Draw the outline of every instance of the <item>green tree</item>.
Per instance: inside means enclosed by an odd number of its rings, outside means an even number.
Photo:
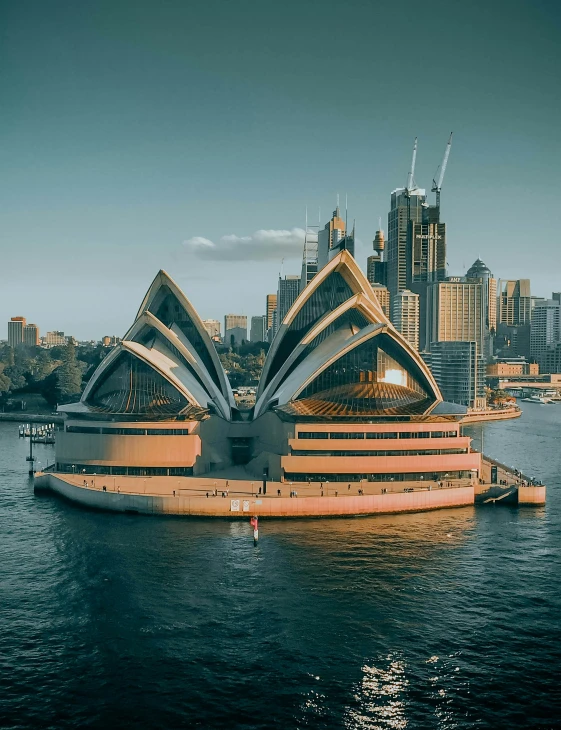
[[[3,363],[0,363],[0,396],[6,395],[11,389],[11,383],[10,379],[4,372],[5,367]]]
[[[69,402],[76,399],[80,396],[82,388],[82,369],[76,358],[76,347],[70,339],[62,353],[62,365],[56,370],[57,392],[57,401],[61,403]]]

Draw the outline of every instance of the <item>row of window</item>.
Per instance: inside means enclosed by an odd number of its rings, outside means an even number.
[[[291,456],[318,456],[329,457],[350,456],[354,457],[359,456],[389,457],[417,456],[455,454],[464,454],[468,453],[467,449],[427,449],[425,450],[370,450],[350,451],[346,450],[342,451],[324,450],[309,450],[305,451],[301,450],[293,450]]]
[[[428,472],[373,474],[357,473],[349,474],[327,473],[285,473],[284,478],[284,482],[298,482],[302,483],[311,482],[317,482],[324,483],[337,482],[358,483],[362,481],[377,482],[425,481],[431,483],[442,481],[446,487],[449,480],[463,479],[467,479],[471,477],[471,471],[451,471],[449,472]]]
[[[317,440],[335,439],[342,440],[347,439],[351,440],[370,439],[399,439],[432,438],[454,438],[458,436],[458,431],[434,431],[394,432],[305,432],[299,431],[296,436],[299,439],[308,439]]]
[[[56,463],[56,471],[64,473],[74,474],[95,475],[134,476],[148,477],[151,476],[193,476],[193,466],[183,467],[143,467],[121,466],[113,466],[85,464],[74,464]]]
[[[126,435],[155,435],[159,436],[184,435],[189,435],[189,430],[184,428],[168,429],[146,428],[121,428],[101,427],[79,426],[67,426],[66,431],[70,433],[97,434]]]

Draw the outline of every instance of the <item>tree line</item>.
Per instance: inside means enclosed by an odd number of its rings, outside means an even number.
[[[60,404],[77,401],[97,366],[108,353],[109,349],[100,345],[75,346],[70,340],[65,346],[58,346],[48,349],[32,346],[19,345],[15,348],[0,345],[0,410],[9,410],[14,404],[25,400],[31,394],[40,395],[53,410]],[[219,357],[230,381],[232,388],[256,385],[260,377],[269,343],[246,343],[239,347],[233,348],[218,347]]]
[[[24,400],[30,394],[39,394],[53,409],[57,405],[78,400],[89,378],[108,351],[101,346],[76,346],[70,341],[64,346],[59,346],[48,349],[32,346],[18,345],[15,349],[6,345],[0,347],[0,406],[7,408],[14,401]]]

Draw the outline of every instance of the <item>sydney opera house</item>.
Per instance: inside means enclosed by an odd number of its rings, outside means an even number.
[[[443,401],[436,382],[423,360],[386,318],[367,279],[349,253],[343,250],[315,276],[287,312],[268,353],[252,410],[238,410],[227,376],[200,318],[185,295],[167,274],[160,270],[149,289],[131,327],[122,340],[99,365],[79,402],[61,407],[67,416],[56,446],[56,472],[116,476],[205,478],[217,474],[245,474],[244,478],[294,484],[311,482],[350,483],[476,480],[480,473],[481,455],[470,448],[470,439],[461,435],[459,424],[463,409]]]

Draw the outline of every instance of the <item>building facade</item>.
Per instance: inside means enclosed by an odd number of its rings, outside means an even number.
[[[382,310],[387,318],[390,319],[391,304],[389,291],[386,286],[377,283],[373,283],[371,287]]]
[[[497,331],[497,282],[489,268],[484,263],[479,257],[467,272],[465,281],[482,284],[482,301],[484,320],[484,353],[487,359],[491,358],[493,354],[494,339]]]
[[[26,319],[23,317],[13,317],[8,323],[8,345],[13,348],[16,347],[24,342],[24,331],[26,324]]]
[[[486,375],[485,358],[479,351],[475,342],[448,341],[432,342],[429,359],[430,367],[444,399],[451,402],[460,404],[475,410],[485,409],[486,405],[485,380]]]
[[[329,262],[331,250],[336,248],[341,240],[345,237],[346,230],[345,221],[341,218],[338,204],[332,216],[332,217],[324,227],[318,231],[318,271],[322,269]]]
[[[59,407],[68,416],[56,445],[56,471],[104,475],[123,474],[136,477],[202,475],[242,465],[249,478],[287,482],[327,481],[337,483],[368,481],[469,480],[479,476],[482,456],[471,449],[469,437],[461,435],[459,422],[466,409],[444,402],[433,375],[415,350],[390,323],[373,295],[370,285],[351,255],[344,250],[316,275],[290,308],[268,353],[258,387],[255,408],[242,418],[210,337],[188,299],[164,271],[156,276],[129,331],[98,367],[78,403]]]
[[[300,292],[300,276],[296,275],[287,275],[283,278],[279,277],[277,295],[277,311],[278,323],[282,322],[286,314],[296,299]]]
[[[242,315],[229,314],[225,315],[224,328],[225,335],[224,338],[224,344],[229,347],[240,346],[247,341],[247,315]]]
[[[394,297],[393,304],[393,323],[396,328],[403,336],[414,348],[415,350],[419,350],[419,295],[408,290],[402,290]]]
[[[220,322],[215,319],[207,319],[203,321],[203,325],[205,329],[208,333],[211,339],[220,339],[221,335],[221,331]]]
[[[435,206],[422,206],[421,221],[412,221],[411,250],[411,263],[407,265],[407,270],[411,272],[407,283],[444,281],[446,277],[446,224],[439,219],[439,209]]]
[[[523,279],[519,280],[499,280],[499,291],[497,305],[497,323],[513,326],[528,324],[529,325],[531,321],[532,305],[532,299],[529,279]]]
[[[25,325],[23,335],[23,343],[28,346],[38,346],[40,342],[39,331],[38,325],[29,323]]]
[[[508,376],[531,375],[538,375],[540,371],[539,363],[529,363],[523,358],[518,358],[514,359],[507,359],[487,365],[486,370],[487,377]]]
[[[426,341],[431,352],[433,342],[452,341],[468,342],[472,341],[477,343],[479,353],[484,353],[484,338],[485,332],[482,284],[478,283],[470,283],[458,281],[447,281],[433,284],[428,287],[427,294],[427,319],[426,324],[427,330]]]
[[[59,346],[64,346],[67,344],[68,338],[62,331],[51,331],[47,332],[42,341],[44,347],[49,348]]]
[[[277,307],[277,294],[268,294],[266,297],[266,323],[267,333],[273,326],[273,315]]]
[[[426,203],[425,191],[421,189],[416,189],[409,191],[401,188],[391,192],[391,207],[388,216],[387,263],[387,284],[392,301],[399,291],[409,288],[412,278],[411,244],[412,238],[412,224],[422,222],[423,210]]]
[[[530,350],[531,356],[536,358],[541,365],[542,363],[542,358],[549,349],[561,342],[561,304],[559,300],[555,299],[537,301],[532,312],[530,338]]]
[[[254,316],[251,318],[250,341],[253,342],[266,342],[266,315],[260,315],[258,316]]]

